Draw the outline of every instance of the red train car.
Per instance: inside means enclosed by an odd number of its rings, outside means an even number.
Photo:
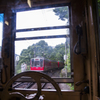
[[[49,60],[44,58],[45,57],[35,57],[37,58],[32,58],[30,62],[30,70],[39,71],[45,71],[53,69],[62,68],[64,67],[64,63],[62,62]]]

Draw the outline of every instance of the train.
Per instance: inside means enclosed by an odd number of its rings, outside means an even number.
[[[46,71],[56,69],[62,69],[64,67],[64,63],[60,61],[55,61],[47,59],[43,57],[34,57],[36,58],[31,58],[30,65],[30,70],[37,71]]]

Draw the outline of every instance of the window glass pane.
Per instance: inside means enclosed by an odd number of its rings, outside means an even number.
[[[15,74],[29,70],[34,71],[38,71],[44,73],[48,75],[52,78],[61,78],[60,82],[62,82],[62,83],[58,83],[61,89],[64,90],[74,90],[72,89],[71,89],[71,85],[73,89],[73,86],[70,84],[69,86],[67,83],[63,83],[65,77],[66,78],[71,78],[71,72],[70,53],[70,33],[69,14],[69,10],[68,6],[63,6],[65,7],[57,7],[44,9],[34,10],[19,12],[16,13],[16,24],[15,43]],[[53,89],[52,85],[49,83],[42,83],[42,89]],[[32,89],[36,89],[36,87],[35,82],[31,83],[35,85],[32,86]],[[40,38],[38,37],[42,37],[42,39]],[[46,80],[42,81],[45,82]],[[62,38],[61,36],[62,34]],[[22,41],[21,39],[22,37]]]
[[[47,30],[35,31],[19,32],[16,32],[16,38],[20,38],[31,37],[43,36],[47,36],[60,35],[68,35],[69,33],[69,29],[55,29],[51,30]]]
[[[97,0],[97,13],[98,17],[97,15],[98,21],[98,36],[100,37],[100,0]],[[99,81],[98,88],[99,91],[98,92],[99,98],[100,96],[100,67],[98,67],[98,77]],[[100,47],[100,38],[99,39],[99,49]]]
[[[51,8],[36,10],[25,11],[21,12],[17,12],[17,17],[16,15],[17,21],[16,19],[17,23],[16,21],[17,25],[16,23],[16,29],[20,29],[31,28],[43,27],[58,26],[62,26],[62,25],[64,26],[69,25],[69,13],[68,6],[64,6],[66,7],[59,7]]]
[[[98,0],[98,16],[99,22],[98,20],[99,26],[99,33],[100,31],[100,0]]]
[[[46,71],[49,73],[45,73],[51,77],[57,77],[61,78],[64,77],[68,78],[72,77],[70,75],[71,71],[70,56],[70,38],[68,37],[66,38],[59,38],[45,39],[29,40],[15,41],[15,56],[19,57],[19,59],[15,60],[15,70],[16,74],[22,72],[24,67],[24,71],[29,70],[39,71],[43,72]],[[66,58],[64,57],[66,54]],[[21,69],[22,67],[22,71]]]
[[[2,12],[0,15],[0,67],[2,65],[1,60],[1,51],[2,45],[2,41],[3,29],[3,22],[4,14]]]
[[[16,88],[20,89],[18,88],[25,89],[29,89],[27,90],[32,89],[37,90],[37,86],[38,87],[36,83],[34,82],[22,82],[24,83],[20,82],[17,82],[12,84],[13,88],[14,88],[18,89]],[[68,90],[73,91],[74,89],[74,84],[72,83],[58,83],[59,86],[61,90],[66,91],[70,91]],[[42,83],[41,81],[41,87],[42,91],[46,89],[53,90],[55,89],[53,85],[50,83]]]

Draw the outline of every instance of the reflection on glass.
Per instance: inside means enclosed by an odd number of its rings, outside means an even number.
[[[16,15],[17,21],[16,19],[17,23],[16,21],[17,24],[16,25],[16,29],[20,29],[31,28],[43,27],[58,26],[64,26],[69,25],[69,11],[68,6],[64,6],[66,7],[59,7],[51,8],[36,10],[25,11],[21,12],[17,12],[17,17]],[[61,17],[56,16],[58,15]]]
[[[74,84],[72,83],[59,83],[59,86],[61,90],[68,90],[66,91],[70,90],[74,90]]]
[[[1,53],[2,43],[2,39],[3,27],[3,17],[4,17],[2,13],[0,15],[0,59],[1,57]]]
[[[27,70],[42,71],[40,72],[48,71],[48,75],[51,77],[63,77],[63,78],[65,77],[70,78],[71,65],[70,64],[70,38],[54,38],[52,39],[30,40],[19,41],[15,41],[15,57],[19,57],[20,58],[15,59],[15,70],[16,74],[22,72],[21,69],[21,68],[25,68],[22,70],[26,71]],[[66,51],[67,56],[66,60],[64,59],[65,51]]]

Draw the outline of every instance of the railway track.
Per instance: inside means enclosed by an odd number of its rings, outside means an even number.
[[[13,84],[13,88],[17,88],[30,89],[37,89],[37,83],[33,82],[15,82],[17,83]],[[44,72],[45,74],[51,77],[58,77],[56,78],[60,77],[60,70],[51,70],[53,71],[48,71]],[[41,83],[41,89],[54,89],[53,85],[50,83]],[[61,82],[60,84],[59,82],[58,84],[62,90],[61,86],[62,88],[63,86],[63,89],[70,90],[70,88],[68,85],[67,87],[65,83],[62,87]],[[64,87],[65,84],[65,89]]]

